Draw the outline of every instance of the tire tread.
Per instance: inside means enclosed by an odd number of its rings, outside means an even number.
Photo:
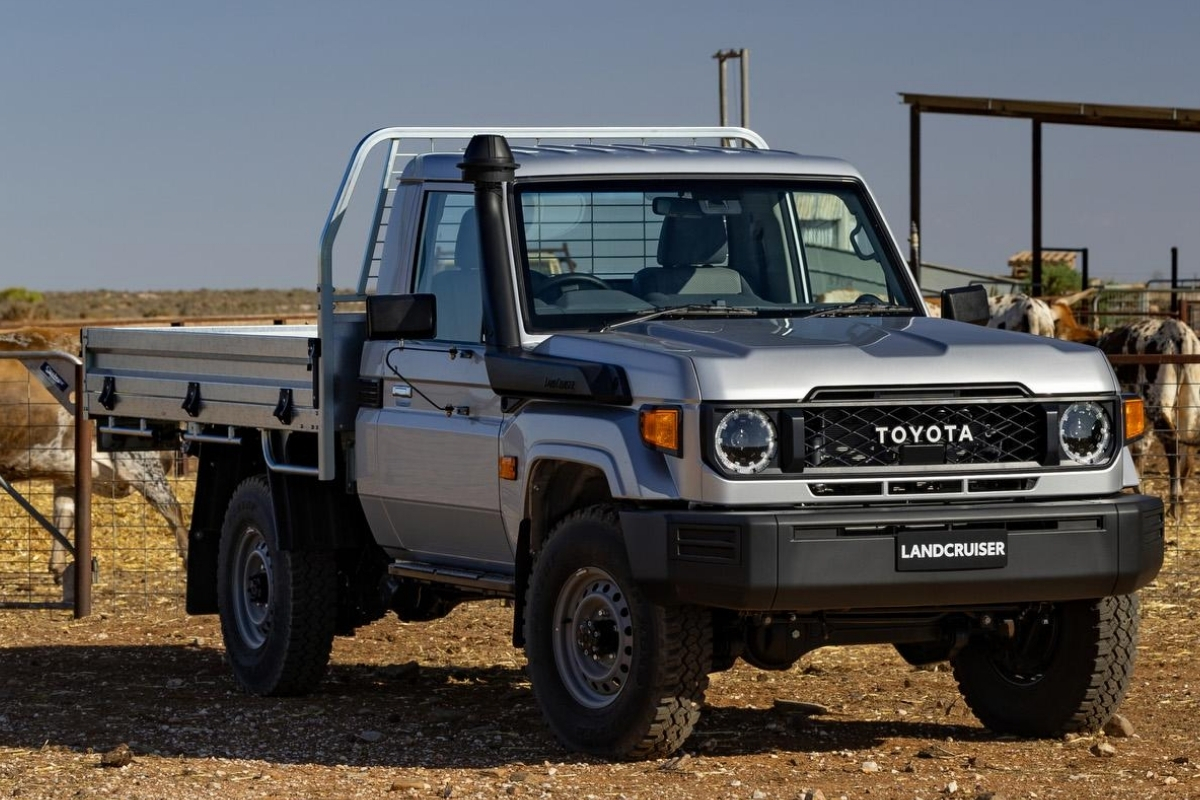
[[[710,613],[695,606],[656,607],[660,622],[655,640],[648,645],[662,656],[649,695],[655,699],[652,705],[631,710],[637,717],[618,726],[623,729],[602,742],[578,740],[565,730],[542,702],[543,714],[551,728],[562,742],[569,747],[605,757],[632,760],[667,756],[679,749],[690,735],[698,721],[709,680],[708,669],[712,656],[712,630]],[[558,522],[547,543],[562,530],[579,525],[594,525],[619,532],[619,515],[611,505],[599,504],[575,510]],[[535,581],[531,581],[526,591],[525,614],[525,631],[533,631],[528,616],[534,613]],[[546,550],[545,545],[533,555],[532,573],[536,574]],[[531,656],[528,672],[537,692],[540,677]],[[636,585],[622,587],[628,595],[644,602]],[[527,640],[526,649],[529,654],[531,642]]]
[[[1139,605],[1137,595],[1121,595],[1092,600],[1087,609],[1090,625],[1083,639],[1090,652],[1078,656],[1080,668],[1064,679],[1059,679],[1060,686],[1053,702],[1039,706],[1037,712],[1019,716],[1013,709],[1026,705],[987,685],[983,669],[973,660],[960,656],[953,660],[954,673],[961,693],[968,706],[984,726],[995,732],[1035,737],[1056,737],[1071,733],[1099,731],[1118,709],[1130,685],[1138,641]]]
[[[286,591],[287,601],[273,605],[272,631],[258,654],[247,651],[238,636],[236,626],[222,611],[222,630],[235,681],[241,691],[260,696],[295,696],[311,692],[323,678],[332,649],[337,609],[337,579],[336,564],[330,553],[319,551],[279,551],[277,523],[272,513],[268,524],[261,525],[277,564],[274,577],[277,583],[276,594]],[[242,513],[256,514],[272,507],[271,491],[265,476],[257,475],[243,480],[231,497],[227,517]],[[221,557],[218,596],[222,604],[231,588],[227,586],[229,565]],[[222,539],[233,532],[226,529],[222,529]],[[233,544],[223,540],[222,551]]]

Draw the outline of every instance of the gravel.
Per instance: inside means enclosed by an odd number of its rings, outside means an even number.
[[[77,621],[59,612],[0,611],[0,797],[43,798],[420,798],[738,798],[742,800],[813,797],[995,798],[1184,797],[1200,794],[1200,719],[1191,685],[1198,682],[1196,599],[1200,558],[1186,550],[1171,570],[1143,594],[1143,637],[1134,683],[1119,717],[1104,732],[1055,740],[1021,740],[991,735],[967,711],[945,666],[913,669],[885,646],[817,650],[787,672],[761,672],[743,664],[714,677],[702,721],[682,752],[654,762],[606,763],[567,752],[547,733],[524,672],[524,656],[507,643],[511,609],[498,600],[462,606],[444,620],[413,625],[386,618],[336,643],[327,677],[316,693],[304,698],[257,698],[238,693],[227,671],[216,619],[173,612],[101,614]]]

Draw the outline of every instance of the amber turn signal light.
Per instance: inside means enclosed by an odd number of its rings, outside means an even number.
[[[513,481],[517,479],[518,475],[518,461],[516,457],[510,456],[504,456],[499,458],[498,467],[498,472],[500,479]]]
[[[681,418],[680,409],[676,407],[647,407],[640,410],[639,417],[639,429],[643,443],[651,448],[677,456],[681,455]]]
[[[1124,432],[1126,445],[1142,437],[1146,431],[1146,424],[1144,402],[1140,397],[1123,397]]]

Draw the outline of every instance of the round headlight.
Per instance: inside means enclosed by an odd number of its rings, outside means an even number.
[[[1060,442],[1064,453],[1073,461],[1080,464],[1094,464],[1103,460],[1108,456],[1113,438],[1112,425],[1108,414],[1102,406],[1093,402],[1080,402],[1069,405],[1060,416],[1059,430]]]
[[[715,430],[715,453],[719,462],[726,470],[740,474],[751,474],[760,472],[768,466],[775,455],[777,447],[777,436],[774,424],[766,414],[756,409],[739,409],[728,412],[720,421]]]

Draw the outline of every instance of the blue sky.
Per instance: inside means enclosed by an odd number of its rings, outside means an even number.
[[[0,0],[0,285],[44,290],[299,287],[315,285],[317,240],[350,151],[362,134],[387,125],[708,125],[717,123],[717,66],[712,53],[729,47],[750,49],[750,125],[775,147],[846,158],[864,172],[904,251],[908,214],[908,113],[901,92],[1200,108],[1200,3],[1180,0],[1133,3],[1102,0],[967,2],[960,0],[727,1],[570,3],[534,2],[164,2],[160,0]],[[1169,247],[1179,246],[1182,276],[1200,276],[1200,135],[1049,126],[1044,129],[1044,244],[1090,248],[1092,275],[1135,281],[1169,274]],[[923,117],[923,259],[991,273],[1005,271],[1009,254],[1030,247],[1029,122],[928,115]],[[729,67],[730,87],[737,86],[737,64]],[[729,114],[738,122],[736,95]]]

